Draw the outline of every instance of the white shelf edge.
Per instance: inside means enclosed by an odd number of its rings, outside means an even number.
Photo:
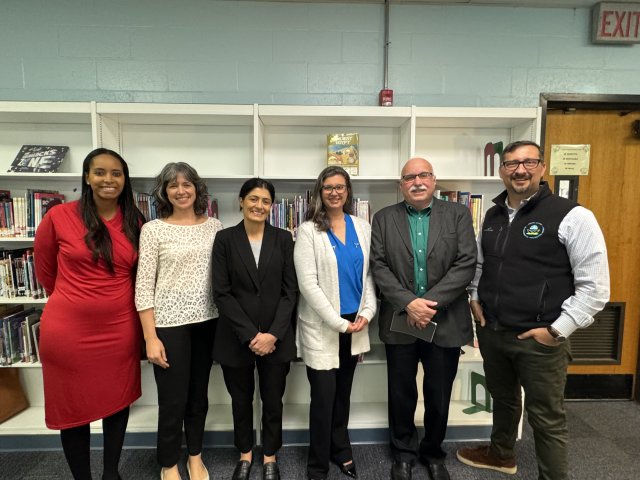
[[[0,174],[0,179],[42,179],[65,180],[79,180],[82,176],[81,172],[75,173],[38,173],[16,172],[5,172]]]
[[[0,236],[0,244],[5,243],[33,243],[35,239],[34,237],[18,237]]]
[[[238,105],[230,104],[173,104],[151,103],[116,103],[96,102],[96,113],[101,114],[149,115],[147,114],[162,115],[182,115],[186,116],[199,115],[253,117],[254,113],[254,104],[242,104]]]
[[[2,101],[0,104],[0,113],[26,113],[47,114],[51,113],[56,114],[85,114],[90,115],[91,111],[91,102],[70,102],[14,101]]]
[[[0,435],[31,435],[58,434],[58,430],[51,430],[46,427],[45,421],[44,406],[32,406],[0,424]],[[139,405],[133,404],[131,407],[129,420],[126,432],[157,432],[158,405]],[[231,404],[210,404],[205,426],[205,431],[233,431]],[[91,423],[91,429],[93,433],[102,432],[101,421]]]
[[[35,363],[27,362],[18,362],[20,363],[16,363],[7,365],[1,365],[0,368],[42,368],[42,364],[39,362],[33,362]]]
[[[47,298],[41,299],[36,299],[28,297],[16,297],[12,298],[0,297],[0,304],[33,304],[37,305],[40,304],[44,304],[47,302]]]

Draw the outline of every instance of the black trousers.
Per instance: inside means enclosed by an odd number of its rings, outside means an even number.
[[[358,356],[351,356],[351,334],[340,334],[339,342],[339,369],[317,370],[307,367],[307,375],[310,385],[311,394],[310,411],[310,441],[307,471],[311,478],[324,478],[328,475],[330,459],[339,465],[349,461],[353,458],[348,428],[350,409],[350,398],[354,374],[358,360]],[[349,318],[343,316],[351,321],[356,317]]]
[[[157,386],[159,410],[158,422],[157,455],[159,464],[163,467],[171,467],[177,464],[180,456],[183,424],[189,456],[201,454],[206,416],[208,411],[208,388],[210,371],[212,364],[211,354],[217,320],[213,319],[200,323],[156,329],[159,339],[163,342],[170,367],[165,369],[154,364],[154,374]]]
[[[257,357],[255,364],[240,367],[222,366],[225,384],[232,399],[232,411],[234,423],[234,444],[243,454],[252,450],[254,444],[253,425],[253,401],[255,385],[254,371],[256,365],[258,372],[260,394],[262,407],[263,455],[268,456],[275,455],[282,445],[282,418],[283,406],[282,399],[286,385],[286,378],[290,368],[290,362],[270,364],[262,357]]]
[[[456,375],[460,354],[460,347],[446,348],[420,340],[408,345],[385,345],[387,358],[389,426],[391,451],[395,461],[414,463],[417,456],[429,463],[443,463],[446,455],[441,446],[446,433],[452,385]],[[425,437],[419,442],[414,419],[418,396],[416,381],[418,362],[422,363],[424,373],[423,384]]]
[[[119,480],[118,466],[122,450],[129,414],[129,406],[102,420],[103,432],[103,480]],[[74,480],[91,480],[90,453],[90,424],[61,430],[61,441],[64,453]]]

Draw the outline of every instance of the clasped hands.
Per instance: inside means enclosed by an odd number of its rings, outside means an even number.
[[[352,323],[350,322],[345,333],[349,333],[350,334],[354,333],[359,332],[368,324],[368,319],[362,316],[358,316],[354,322]]]
[[[276,350],[275,344],[278,338],[269,333],[258,332],[249,343],[249,347],[252,352],[259,356],[264,356],[272,353]]]
[[[438,304],[438,302],[421,298],[416,298],[405,307],[407,314],[407,322],[409,326],[422,330],[430,323],[437,311],[434,307]]]

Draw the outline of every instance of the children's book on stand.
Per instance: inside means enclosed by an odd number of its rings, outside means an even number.
[[[68,146],[27,145],[23,145],[14,160],[10,167],[9,172],[21,172],[26,173],[30,172],[53,173],[57,171],[69,150]]]
[[[349,175],[356,176],[359,174],[359,133],[335,133],[327,135],[327,162],[328,166],[335,165],[341,166]]]

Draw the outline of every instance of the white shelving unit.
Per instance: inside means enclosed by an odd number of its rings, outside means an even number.
[[[538,108],[458,108],[157,104],[74,102],[0,102],[0,171],[7,171],[22,144],[68,145],[71,149],[58,174],[28,174],[0,173],[0,189],[10,189],[13,195],[24,194],[27,188],[58,189],[70,200],[79,198],[82,160],[91,149],[102,146],[119,151],[127,161],[136,191],[150,191],[155,176],[168,161],[184,161],[194,166],[205,180],[212,195],[218,199],[221,220],[226,227],[241,220],[237,197],[242,182],[255,175],[273,181],[278,198],[302,194],[312,187],[317,175],[326,163],[326,134],[358,132],[360,136],[360,176],[353,178],[354,196],[369,200],[373,212],[401,200],[397,180],[403,163],[412,156],[424,156],[433,163],[439,188],[485,194],[485,211],[490,205],[490,199],[503,189],[499,178],[483,176],[483,152],[485,143],[501,141],[505,144],[515,140],[540,140],[540,112]],[[374,320],[371,329],[372,350],[357,368],[353,387],[351,425],[355,441],[387,441],[386,370],[384,348],[377,337],[377,324]],[[470,406],[470,371],[482,372],[482,361],[477,351],[466,347],[454,387],[449,422],[451,438],[477,438],[490,432],[491,414],[484,412],[469,415],[462,412]],[[44,427],[42,380],[39,365],[20,365],[20,373],[32,407],[0,425],[0,449],[4,448],[3,439],[32,435],[42,438],[54,433]],[[284,437],[292,443],[303,441],[308,425],[309,390],[304,366],[297,361],[292,367],[285,396]],[[128,432],[144,434],[156,431],[157,419],[156,389],[151,367],[143,362],[143,397],[133,406]],[[219,365],[213,365],[209,395],[211,406],[206,427],[208,432],[232,432],[230,400],[226,392]],[[32,240],[0,237],[0,247],[9,249],[32,245]],[[0,299],[0,303],[44,304],[36,300]],[[423,413],[419,407],[415,420],[420,425]]]

